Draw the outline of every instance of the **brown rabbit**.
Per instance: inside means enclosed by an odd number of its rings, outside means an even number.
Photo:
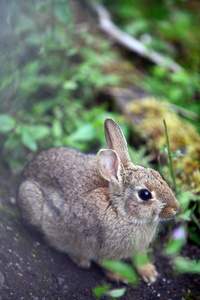
[[[24,218],[31,224],[35,225],[44,235],[51,245],[62,251],[66,252],[79,266],[89,267],[92,260],[100,264],[103,259],[125,259],[132,258],[135,252],[141,251],[145,252],[153,238],[160,220],[168,219],[174,217],[179,209],[179,204],[171,190],[157,171],[133,164],[130,159],[125,138],[118,124],[108,117],[105,121],[105,135],[109,149],[101,149],[97,155],[87,155],[70,148],[60,147],[50,149],[41,153],[26,166],[23,173],[23,180],[19,188],[18,201]],[[156,280],[158,273],[151,263],[138,267],[138,271],[146,282],[152,283]]]

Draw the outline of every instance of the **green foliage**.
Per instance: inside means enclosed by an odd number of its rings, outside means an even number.
[[[198,73],[194,73],[185,70],[177,73],[171,73],[162,67],[155,66],[150,69],[151,74],[150,76],[146,75],[142,84],[143,88],[153,95],[158,96],[162,98],[167,100],[172,103],[185,108],[196,113],[197,117],[200,113],[200,108],[199,104],[195,100],[196,94],[200,92],[200,86],[199,84],[200,80],[200,76]],[[200,124],[194,120],[193,123],[200,131]]]
[[[117,274],[128,281],[129,282],[133,284],[136,284],[138,281],[138,277],[135,271],[132,266],[121,261],[111,260],[105,260],[101,263],[103,267]]]
[[[7,133],[14,129],[16,124],[15,119],[8,115],[4,114],[0,115],[0,132],[3,133]]]
[[[179,254],[182,248],[186,242],[186,240],[185,236],[181,237],[180,237],[176,239],[171,239],[165,248],[165,254],[170,255],[174,255]]]
[[[167,127],[166,122],[167,121],[163,120],[165,129],[165,133],[167,141],[167,150],[170,163],[170,168],[173,181],[175,192],[177,192],[177,188],[175,174],[172,161],[172,156],[170,146],[169,140]]]
[[[122,29],[145,42],[145,37],[143,40],[143,37],[148,35],[148,47],[171,55],[178,58],[183,65],[190,68],[196,72],[199,68],[200,62],[199,58],[200,48],[199,39],[200,41],[200,33],[198,29],[200,25],[197,6],[198,6],[198,1],[193,1],[189,7],[185,1],[171,0],[170,1],[166,0],[161,1],[153,0],[149,1],[143,0],[118,0],[117,2],[112,0],[108,1],[104,0],[105,5],[110,9],[116,23],[122,27]]]
[[[133,265],[138,266],[144,265],[149,263],[149,260],[146,254],[142,253],[138,252],[140,253],[135,253],[133,259]]]
[[[185,257],[178,257],[184,245],[188,242],[188,237],[192,241],[198,245],[200,245],[200,237],[199,233],[200,229],[199,221],[200,209],[200,197],[188,192],[183,193],[178,195],[178,198],[181,205],[181,212],[178,217],[179,223],[179,227],[176,227],[173,231],[170,239],[164,250],[165,254],[172,256],[173,264],[176,271],[185,273],[200,273],[200,262],[198,261],[186,259]]]
[[[181,207],[181,213],[178,218],[187,222],[183,227],[179,227],[174,229],[171,239],[166,246],[164,250],[165,254],[170,255],[178,255],[187,241],[186,232],[187,231],[191,240],[199,245],[200,245],[199,231],[200,231],[199,219],[200,213],[200,197],[188,192],[183,193],[179,194],[179,199]],[[200,273],[200,261],[189,260],[183,257],[176,257],[173,262],[175,269],[179,272]],[[169,140],[166,122],[164,121],[165,130],[167,141],[167,153],[170,161],[170,165],[171,173],[173,178],[174,186],[176,189],[176,182],[174,170],[172,160],[172,153],[171,153]],[[176,151],[176,155],[179,154],[180,151]],[[197,203],[192,204],[193,200]],[[196,207],[198,209],[195,211]]]
[[[99,286],[93,289],[93,292],[97,298],[100,298],[105,295],[105,293],[109,290],[111,286],[107,284],[106,284],[102,286]]]
[[[200,108],[199,104],[196,100],[200,93],[200,76],[199,72],[200,64],[200,33],[199,29],[200,25],[200,20],[197,7],[200,4],[195,0],[188,6],[187,1],[171,0],[165,0],[161,1],[153,0],[149,1],[143,0],[120,0],[116,1],[112,0],[104,0],[106,7],[110,10],[115,22],[126,32],[135,37],[145,44],[148,48],[158,51],[164,55],[172,58],[180,64],[185,70],[175,73],[169,72],[166,68],[158,66],[150,67],[143,80],[138,82],[138,85],[144,89],[152,95],[165,99],[175,104],[188,109],[200,115]],[[193,122],[200,132],[200,122]]]
[[[93,292],[97,298],[101,298],[103,296],[107,296],[113,298],[111,299],[116,299],[116,297],[118,298],[124,295],[126,291],[126,288],[112,289],[109,288],[112,286],[105,284],[107,285],[100,286],[93,289]]]
[[[200,260],[189,260],[183,257],[177,257],[174,261],[174,265],[177,271],[183,273],[189,273],[196,274],[200,274]]]
[[[105,75],[102,71],[105,64],[109,62],[112,55],[109,50],[109,44],[99,42],[97,37],[75,32],[73,28],[73,17],[70,6],[67,1],[60,0],[30,1],[19,1],[18,5],[12,0],[7,8],[8,17],[11,22],[10,26],[5,26],[5,31],[1,32],[9,42],[8,49],[0,48],[0,58],[2,65],[0,87],[1,96],[0,135],[1,147],[9,164],[13,167],[17,167],[21,165],[29,151],[35,152],[51,146],[71,146],[86,152],[104,142],[104,137],[102,124],[106,116],[106,104],[93,108],[92,102],[98,89],[106,85],[116,83],[118,79],[115,75]]]
[[[196,243],[198,245],[200,245],[200,239],[199,235],[200,229],[200,225],[199,221],[200,215],[200,196],[188,192],[184,192],[178,196],[181,206],[181,214],[178,216],[179,220],[183,220],[183,221],[187,222],[187,228],[189,235],[189,239]]]

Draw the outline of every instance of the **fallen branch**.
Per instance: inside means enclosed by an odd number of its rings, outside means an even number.
[[[195,113],[189,110],[182,107],[176,105],[172,103],[169,104],[169,109],[174,112],[190,119],[196,121],[198,121],[199,118],[197,113]]]
[[[99,24],[101,29],[108,34],[116,41],[124,46],[130,50],[135,52],[141,56],[142,56],[150,60],[154,63],[160,66],[163,66],[170,70],[174,72],[178,72],[184,69],[180,66],[180,65],[173,61],[169,58],[164,56],[157,52],[153,50],[148,49],[145,45],[133,37],[127,34],[118,28],[112,21],[109,13],[106,9],[105,7],[100,4],[97,3],[93,3],[92,6],[93,9],[96,13],[99,19]]]

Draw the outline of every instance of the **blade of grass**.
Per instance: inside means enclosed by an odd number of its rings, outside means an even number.
[[[198,220],[194,213],[191,213],[191,217],[198,228],[200,231],[200,225]]]
[[[165,119],[163,119],[165,130],[166,137],[167,141],[167,145],[168,155],[170,163],[170,169],[173,181],[175,193],[177,193],[177,188],[175,174],[173,166],[171,151],[170,146],[169,140],[167,127]]]

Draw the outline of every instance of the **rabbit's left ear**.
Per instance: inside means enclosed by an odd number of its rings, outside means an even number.
[[[116,151],[108,149],[103,149],[99,151],[97,155],[97,167],[102,177],[109,181],[114,180],[114,181],[119,180],[119,173],[121,166],[121,162],[119,157]]]
[[[120,159],[123,165],[125,165],[129,162],[131,161],[130,158],[128,151],[127,144],[126,140],[122,131],[118,124],[112,119],[111,118],[107,118],[104,123],[105,133],[107,144],[109,148],[115,150],[119,156]]]

